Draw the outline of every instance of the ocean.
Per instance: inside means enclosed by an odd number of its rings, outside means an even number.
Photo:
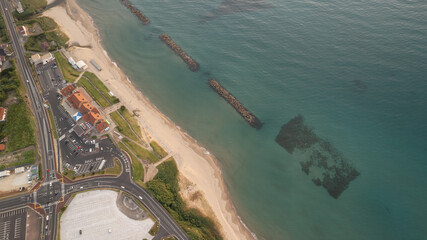
[[[131,0],[151,21],[151,25],[144,25],[117,0],[78,0],[79,4],[90,14],[99,30],[104,47],[113,60],[157,107],[216,157],[221,165],[224,179],[240,217],[259,239],[295,239],[299,240],[320,239],[336,240],[347,239],[424,239],[427,234],[427,122],[427,3],[421,0],[338,1],[334,0],[315,1],[309,0],[198,0]],[[304,122],[316,135],[329,143],[343,159],[360,173],[337,198],[332,197],[326,189],[313,183],[312,178],[303,171],[300,163],[310,158],[306,151],[289,152],[274,141],[282,126],[298,115],[303,116]],[[215,78],[263,122],[263,127],[257,130],[249,126],[235,110],[208,86],[209,78]],[[194,72],[157,37],[163,33],[167,34],[200,64],[200,71]]]

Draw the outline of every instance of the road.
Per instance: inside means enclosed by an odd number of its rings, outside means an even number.
[[[145,206],[159,222],[161,226],[161,232],[173,236],[177,239],[182,240],[190,239],[166,210],[162,207],[160,203],[143,188],[133,182],[131,173],[130,160],[126,153],[119,151],[115,151],[111,153],[121,161],[123,167],[123,171],[119,177],[99,177],[78,181],[71,184],[64,184],[56,179],[56,165],[53,141],[48,119],[47,113],[43,104],[43,98],[39,92],[35,81],[27,64],[22,41],[18,34],[12,15],[10,11],[12,9],[8,2],[4,0],[0,0],[0,5],[2,13],[10,34],[13,49],[15,55],[17,68],[24,80],[34,112],[42,157],[43,174],[45,177],[42,186],[32,193],[2,200],[0,202],[0,208],[2,211],[24,206],[30,203],[39,203],[44,209],[49,220],[44,221],[43,230],[43,239],[57,239],[57,228],[58,216],[56,212],[56,207],[59,200],[67,194],[71,194],[88,189],[103,188],[114,188],[128,193]],[[53,88],[56,84],[51,85]]]

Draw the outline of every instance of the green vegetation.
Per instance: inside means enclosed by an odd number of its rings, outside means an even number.
[[[188,209],[179,194],[178,175],[178,170],[175,162],[172,157],[171,160],[166,161],[158,166],[159,171],[153,180],[150,181],[146,184],[148,189],[153,195],[169,212],[182,228],[184,229],[191,239],[222,239],[219,232],[211,219],[203,216],[200,212],[195,209]]]
[[[83,87],[86,91],[92,98],[97,104],[104,108],[111,106],[108,102],[99,92],[86,78],[80,78],[77,84],[79,86]]]
[[[31,149],[20,153],[20,156],[18,156],[18,160],[14,162],[12,162],[6,165],[2,165],[0,166],[0,170],[2,170],[8,168],[16,167],[26,165],[34,164],[35,162],[35,150],[33,149]]]
[[[123,143],[119,142],[118,144],[121,149],[125,151],[129,154],[131,158],[132,176],[133,180],[140,185],[143,186],[144,176],[144,169],[139,159],[134,156]]]
[[[8,110],[7,119],[4,129],[5,135],[9,136],[8,137],[8,141],[6,145],[7,147],[6,152],[12,152],[16,150],[24,148],[31,145],[35,145],[34,128],[32,122],[33,120],[27,107],[24,101],[19,97],[18,102],[19,103],[9,106]]]
[[[155,223],[149,231],[149,234],[153,236],[157,235],[158,231],[159,233],[160,224],[156,221]]]
[[[49,121],[50,123],[53,135],[55,139],[58,139],[58,136],[56,126],[54,119],[53,114],[50,108],[47,110],[48,112]]]
[[[38,165],[38,178],[39,180],[42,179],[43,175],[42,177],[42,166],[40,162]]]
[[[9,94],[15,92],[17,100],[15,104],[8,106],[7,114],[7,118],[5,122],[0,122],[0,140],[7,136],[9,137],[6,145],[6,152],[11,152],[35,144],[34,129],[34,123],[30,112],[26,104],[19,93],[20,81],[16,71],[15,65],[12,60],[12,67],[1,72],[0,75],[0,105],[7,98]]]
[[[143,160],[146,160],[151,163],[155,163],[156,162],[160,160],[153,154],[153,153],[148,150],[147,150],[135,143],[125,138],[122,141],[137,157]]]
[[[34,15],[39,13],[46,7],[47,3],[47,1],[45,0],[20,0],[24,9],[24,11],[23,13],[19,13],[15,10],[13,13],[14,17],[18,19],[19,20],[24,20],[29,18]]]
[[[140,127],[136,119],[131,113],[125,106],[121,106],[119,110],[120,113],[130,126],[137,135],[141,138],[142,138],[141,128]]]
[[[0,14],[0,41],[4,43],[9,42],[10,40],[9,33],[5,24],[3,17]]]
[[[150,144],[153,149],[154,154],[160,159],[161,159],[167,156],[168,154],[157,142],[153,141],[151,141]]]
[[[110,113],[110,116],[117,126],[118,131],[129,138],[135,141],[138,141],[138,137],[134,134],[132,130],[128,124],[117,111]]]
[[[54,55],[57,61],[64,78],[67,82],[74,82],[76,79],[80,74],[79,72],[72,68],[72,67],[68,62],[68,61],[65,57],[64,58],[60,52],[55,52]]]
[[[85,77],[92,83],[95,87],[107,100],[111,105],[119,102],[119,99],[116,97],[109,94],[110,91],[109,90],[104,84],[94,73],[90,72],[86,72],[82,75]]]
[[[43,31],[50,31],[55,30],[58,26],[57,24],[52,18],[44,16],[40,16],[42,17],[34,18],[33,18],[24,22],[24,24],[29,25],[33,25],[37,23]]]
[[[49,51],[53,51],[57,49],[62,47],[66,47],[66,43],[67,43],[69,39],[67,35],[62,32],[58,30],[54,30],[54,31],[45,32],[37,35],[31,36],[29,36],[24,46],[26,50],[38,52]],[[56,42],[57,46],[51,44],[52,40]],[[46,47],[42,46],[46,41]]]
[[[121,162],[117,159],[115,157],[114,162],[114,166],[112,168],[108,168],[104,170],[104,174],[109,175],[120,175],[122,171],[122,166]],[[102,174],[102,171],[99,173]]]

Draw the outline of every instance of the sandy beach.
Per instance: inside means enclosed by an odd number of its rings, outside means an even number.
[[[130,111],[139,111],[138,121],[150,137],[162,145],[175,159],[181,175],[180,186],[188,186],[183,190],[183,197],[190,206],[201,208],[202,213],[215,213],[215,220],[220,226],[224,239],[255,239],[252,234],[239,219],[223,181],[220,169],[215,158],[211,155],[193,139],[189,135],[182,131],[169,119],[158,110],[128,79],[126,75],[112,62],[102,47],[97,31],[90,16],[79,7],[75,0],[66,0],[65,4],[47,10],[44,15],[53,18],[64,32],[70,37],[70,44],[77,44],[84,47],[73,47],[69,49],[75,60],[84,60],[89,66],[88,70],[96,74]],[[200,202],[190,202],[191,193],[200,193]],[[88,62],[93,58],[103,70],[99,72]]]

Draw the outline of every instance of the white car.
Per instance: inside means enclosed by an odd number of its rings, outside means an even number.
[[[140,195],[139,198],[140,199],[142,200],[143,199]]]
[[[123,186],[120,187],[123,189],[125,189],[125,187]]]

